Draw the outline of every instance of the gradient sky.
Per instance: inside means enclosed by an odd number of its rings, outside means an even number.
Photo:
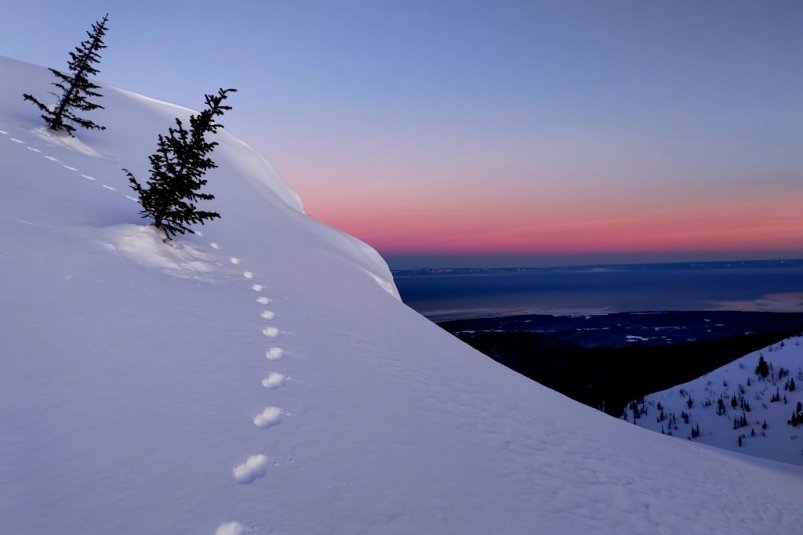
[[[108,11],[111,19],[99,79],[143,94],[199,108],[204,94],[222,86],[239,88],[223,124],[268,157],[284,180],[301,195],[309,214],[372,243],[393,266],[540,265],[575,263],[803,257],[803,1],[433,1],[180,1],[24,0],[2,6],[0,54],[60,69],[91,23]]]

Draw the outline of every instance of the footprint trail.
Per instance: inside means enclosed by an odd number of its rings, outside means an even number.
[[[267,475],[268,458],[262,454],[248,456],[245,462],[235,466],[232,471],[235,481],[240,484],[249,484]],[[44,159],[60,164],[63,169],[79,174],[83,179],[92,182],[99,182],[95,177],[83,173],[77,168],[62,162],[58,158],[45,154],[39,149],[28,145],[21,139],[11,136],[6,130],[0,130],[0,135],[4,135],[12,142],[23,145],[31,152],[38,154]],[[271,405],[252,418],[254,425],[261,429],[266,429],[280,424],[285,413],[282,408]],[[272,371],[261,379],[261,385],[267,390],[273,391],[287,384],[287,375],[276,371]],[[243,535],[246,529],[239,521],[227,521],[219,525],[213,535]],[[264,353],[266,359],[273,362],[281,360],[286,352],[280,347],[271,345]],[[276,338],[280,332],[277,327],[267,326],[262,329],[262,334],[269,338]],[[270,321],[276,318],[275,312],[263,308],[259,313],[262,320]],[[252,270],[243,270],[242,277],[251,282],[256,276]],[[261,305],[266,305],[273,300],[260,294],[255,301]],[[264,292],[264,286],[258,283],[254,283],[249,286],[252,291],[259,293]],[[212,240],[208,245],[212,250],[220,250],[222,245]],[[227,259],[234,265],[241,265],[240,257],[231,256]],[[109,191],[118,192],[117,188],[103,183],[97,184]],[[139,203],[138,199],[130,195],[123,195],[127,200]],[[198,237],[204,237],[203,232],[197,231],[193,233]]]

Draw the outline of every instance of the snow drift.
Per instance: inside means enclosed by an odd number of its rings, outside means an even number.
[[[803,525],[803,470],[660,436],[586,408],[499,365],[461,343],[399,302],[388,268],[372,248],[304,216],[298,198],[276,176],[264,160],[227,132],[214,156],[220,167],[207,177],[221,218],[167,247],[140,221],[120,166],[143,177],[158,134],[190,110],[105,86],[102,110],[94,118],[109,129],[68,139],[42,132],[36,111],[21,100],[23,91],[42,96],[51,80],[46,69],[0,58],[0,179],[0,318],[0,533],[60,534],[475,533],[793,533]]]

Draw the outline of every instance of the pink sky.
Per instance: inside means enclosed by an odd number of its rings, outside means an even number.
[[[611,191],[609,195],[567,183],[539,193],[537,187],[508,189],[504,187],[479,187],[472,183],[444,186],[438,182],[411,192],[399,187],[400,181],[389,183],[379,181],[357,196],[354,191],[317,187],[301,192],[308,212],[314,217],[357,236],[387,254],[455,253],[484,254],[578,254],[608,252],[663,252],[690,253],[730,251],[748,254],[784,251],[803,252],[803,195],[779,195],[759,188],[748,188],[720,196],[699,187],[697,198],[680,188],[663,192],[661,197],[644,197],[642,192]]]

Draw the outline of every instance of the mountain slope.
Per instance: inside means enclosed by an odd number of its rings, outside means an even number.
[[[797,404],[803,402],[803,337],[797,336],[745,356],[694,380],[648,396],[641,400],[632,402],[624,415],[625,419],[645,428],[719,447],[782,462],[803,465],[803,424],[794,427],[787,422],[797,410]],[[767,364],[766,377],[758,373],[757,369],[762,358]],[[699,436],[692,436],[692,429],[699,429]]]
[[[119,166],[143,176],[158,133],[191,111],[104,86],[105,110],[94,118],[109,129],[65,140],[44,133],[34,110],[21,101],[21,92],[47,92],[48,71],[6,58],[0,61],[0,177],[4,183],[0,204],[0,341],[0,533],[52,534],[483,533],[732,533],[794,532],[802,523],[803,470],[674,440],[602,415],[516,374],[467,347],[399,302],[385,263],[369,246],[305,217],[294,194],[280,182],[265,161],[232,136],[223,132],[208,185],[222,218],[169,246],[140,221]]]

